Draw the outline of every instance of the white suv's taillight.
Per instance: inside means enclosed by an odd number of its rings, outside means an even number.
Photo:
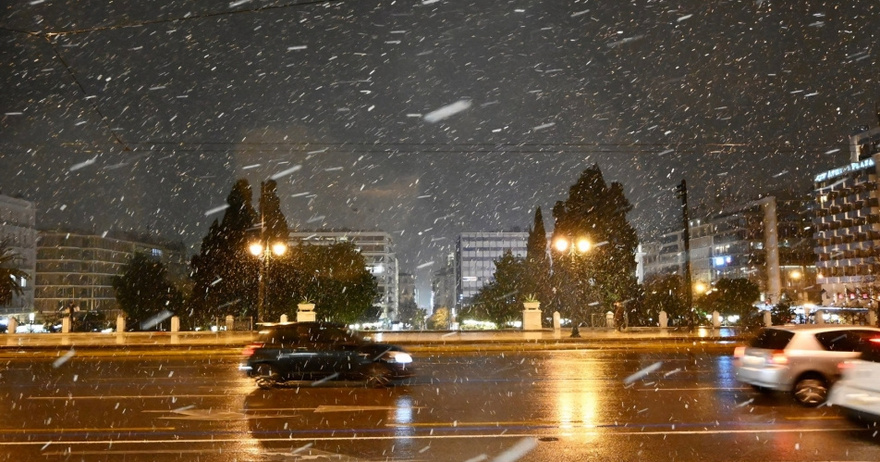
[[[771,353],[767,360],[768,364],[781,365],[785,365],[789,363],[789,359],[783,350],[776,350]]]

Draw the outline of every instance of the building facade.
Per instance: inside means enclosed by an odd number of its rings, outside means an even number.
[[[380,295],[378,305],[381,310],[381,320],[388,322],[396,321],[396,314],[398,310],[399,276],[398,260],[395,253],[392,239],[390,234],[382,231],[315,231],[313,232],[290,232],[290,241],[292,245],[330,245],[336,243],[351,243],[365,258],[368,271],[376,278]]]
[[[877,307],[877,301],[880,297],[880,285],[877,278],[880,273],[880,204],[880,184],[877,165],[880,160],[880,128],[862,130],[850,136],[850,162],[846,165],[821,173],[814,178],[814,193],[818,204],[815,219],[815,229],[818,281],[822,288],[824,305],[856,307]]]
[[[456,306],[456,253],[449,253],[446,257],[443,266],[433,274],[432,282],[431,305],[431,315],[437,308],[446,308],[452,311]]]
[[[690,254],[692,281],[708,288],[720,279],[746,278],[757,284],[761,290],[763,303],[774,304],[784,298],[792,303],[806,302],[809,298],[817,303],[818,291],[815,287],[816,269],[813,252],[812,221],[813,201],[805,198],[781,200],[774,196],[768,196],[706,219],[690,220]],[[665,234],[659,241],[644,244],[646,279],[655,274],[684,274],[685,262],[683,231]]]
[[[36,251],[35,311],[45,316],[70,305],[78,307],[82,311],[93,311],[102,312],[111,317],[117,315],[119,311],[112,283],[114,277],[123,273],[124,267],[136,253],[143,253],[158,259],[166,265],[171,280],[185,275],[187,265],[184,245],[160,244],[145,242],[134,237],[114,237],[62,231],[40,231]]]
[[[14,295],[10,303],[0,306],[0,315],[11,316],[22,316],[33,312],[35,291],[34,284],[36,277],[36,239],[37,233],[35,225],[35,203],[26,200],[0,195],[0,242],[3,242],[14,257],[12,261],[12,267],[25,273],[26,277],[16,281],[22,291],[22,295]]]
[[[407,303],[417,303],[417,291],[415,275],[408,273],[404,273],[400,272],[399,278],[398,304]]]
[[[510,251],[514,257],[520,257],[525,258],[527,253],[528,232],[505,232],[480,232],[462,233],[457,238],[455,252],[456,306],[468,304],[484,285],[494,281],[495,267],[495,261],[500,259],[506,251]]]

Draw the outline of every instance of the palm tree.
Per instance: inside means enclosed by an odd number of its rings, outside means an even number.
[[[13,295],[21,295],[23,291],[19,281],[27,276],[25,272],[11,266],[19,256],[10,247],[6,241],[0,241],[0,305],[4,305],[11,302]]]

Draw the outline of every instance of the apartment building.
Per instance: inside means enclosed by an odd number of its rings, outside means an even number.
[[[100,311],[112,317],[119,313],[112,282],[114,276],[121,274],[133,255],[143,253],[158,259],[165,264],[172,279],[185,277],[187,265],[184,244],[175,244],[148,242],[149,239],[120,233],[97,235],[80,232],[56,231],[39,231],[36,253],[35,311],[44,314],[55,312],[71,303],[83,311]]]
[[[861,129],[850,136],[850,156],[848,164],[819,174],[814,178],[814,194],[818,205],[815,218],[815,232],[818,278],[823,294],[823,304],[837,306],[876,307],[880,294],[880,286],[877,279],[880,272],[880,249],[880,199],[877,164],[880,160],[880,126],[872,129]]]
[[[14,295],[12,300],[7,305],[0,305],[0,315],[11,316],[22,316],[33,312],[34,304],[34,283],[36,276],[36,239],[37,233],[35,225],[35,203],[23,199],[0,195],[0,242],[3,242],[14,257],[11,263],[11,267],[24,272],[26,276],[16,281],[22,289],[22,295]]]

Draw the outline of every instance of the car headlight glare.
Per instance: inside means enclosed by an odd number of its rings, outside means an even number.
[[[397,363],[402,364],[407,364],[412,362],[412,358],[410,354],[404,352],[398,351],[391,351],[386,354],[385,359],[389,362]]]

